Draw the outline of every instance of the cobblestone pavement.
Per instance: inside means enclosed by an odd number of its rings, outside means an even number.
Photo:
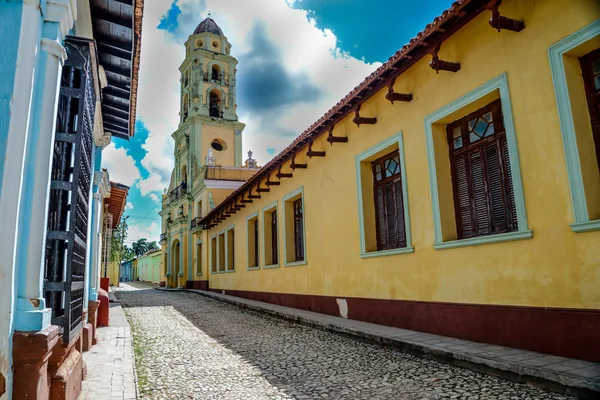
[[[568,399],[566,397],[539,389],[405,354],[390,348],[366,343],[350,338],[267,316],[187,292],[168,292],[149,290],[121,291],[116,293],[132,326],[140,398],[149,399],[462,399]]]

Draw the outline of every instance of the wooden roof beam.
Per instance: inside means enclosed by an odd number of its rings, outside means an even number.
[[[403,93],[399,93],[394,91],[394,85],[397,77],[393,77],[390,81],[388,85],[388,92],[386,95],[386,99],[390,101],[392,105],[395,101],[409,102],[412,101],[413,97],[412,94]]]
[[[364,117],[360,116],[360,114],[361,104],[358,104],[355,110],[355,118],[354,116],[353,121],[359,128],[361,124],[376,124],[377,122],[377,118],[375,117]]]
[[[432,54],[432,59],[429,64],[431,68],[435,70],[437,74],[441,70],[452,72],[457,72],[460,68],[460,63],[441,60],[439,59],[438,54],[442,43],[438,43],[431,54]]]
[[[299,169],[305,169],[307,168],[307,164],[305,163],[297,163],[295,162],[296,154],[294,154],[291,162],[290,167],[294,170],[298,168]]]
[[[496,0],[489,5],[489,8],[492,12],[492,16],[489,22],[490,26],[498,30],[499,33],[502,30],[509,30],[514,32],[518,32],[522,31],[525,27],[524,21],[520,20],[513,19],[506,17],[500,15],[498,8],[502,0]]]
[[[311,141],[309,145],[308,150],[306,154],[309,158],[316,157],[325,157],[326,153],[325,151],[313,151],[312,148],[314,141]]]
[[[334,136],[333,133],[334,125],[330,125],[332,126],[329,129],[329,131],[328,136],[326,140],[332,145],[334,144],[332,143],[347,143],[348,141],[348,137]]]

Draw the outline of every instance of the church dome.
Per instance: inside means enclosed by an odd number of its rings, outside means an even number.
[[[202,21],[196,28],[193,33],[193,34],[197,34],[205,32],[213,33],[221,36],[225,36],[224,35],[221,29],[212,18],[209,17]]]

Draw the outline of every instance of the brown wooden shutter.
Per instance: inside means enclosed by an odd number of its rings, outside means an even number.
[[[600,47],[580,58],[580,63],[582,71],[582,75],[584,82],[590,118],[598,165],[600,168]]]
[[[512,231],[518,228],[515,208],[514,191],[510,174],[510,163],[499,99],[479,110],[450,124],[447,129],[452,169],[458,239]]]
[[[375,189],[375,194],[376,198],[375,199],[377,231],[378,250],[388,249],[388,238],[387,227],[385,202],[384,195],[384,188],[385,187],[381,186]]]
[[[377,250],[386,250],[403,247],[407,246],[403,198],[402,185],[399,154],[397,150],[374,161],[373,162],[374,199],[376,222],[377,246]]]
[[[396,210],[395,208],[396,218],[396,230],[397,234],[396,241],[396,248],[400,248],[408,246],[407,245],[404,210],[403,199],[402,183],[401,179],[396,179],[393,183],[395,202]]]
[[[259,252],[258,254],[259,249],[258,240],[259,240],[258,231],[258,218],[256,218],[254,222],[254,258],[255,258],[254,262],[255,266],[259,266]]]
[[[271,214],[271,235],[272,257],[272,264],[278,264],[278,239],[277,216],[277,212],[275,209]]]
[[[303,231],[303,221],[302,198],[301,198],[294,201],[293,205],[294,213],[294,231],[295,257],[295,261],[300,261],[304,260],[304,254]]]

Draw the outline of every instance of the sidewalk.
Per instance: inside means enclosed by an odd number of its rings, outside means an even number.
[[[514,381],[528,383],[546,388],[553,391],[586,399],[600,399],[600,364],[581,360],[571,359],[517,349],[474,342],[358,321],[231,296],[197,290],[186,290],[208,297],[318,328],[349,335],[367,340],[392,346],[409,353],[462,367]]]
[[[83,383],[82,392],[78,400],[111,400],[136,399],[136,385],[134,369],[134,361],[130,328],[123,311],[113,294],[110,305],[110,318],[108,327],[98,327],[97,332],[98,343],[87,352],[82,354],[87,367],[87,376]]]

